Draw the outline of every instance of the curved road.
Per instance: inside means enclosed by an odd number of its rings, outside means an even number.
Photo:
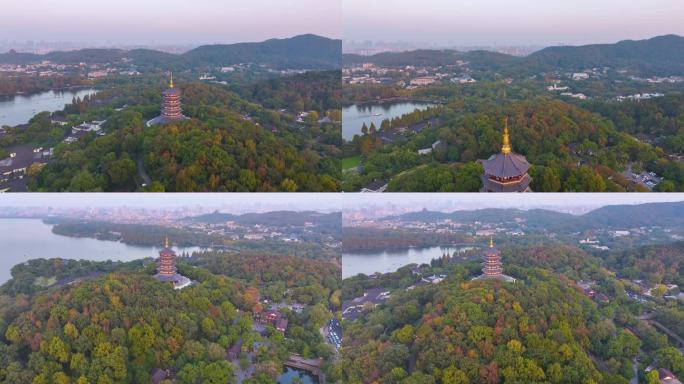
[[[149,186],[151,183],[151,179],[145,170],[144,165],[142,158],[142,156],[138,156],[136,160],[136,164],[138,172],[138,174],[143,180],[146,186]]]

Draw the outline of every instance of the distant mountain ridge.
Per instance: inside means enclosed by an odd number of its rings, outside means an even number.
[[[525,219],[526,224],[535,228],[545,228],[550,230],[569,229],[582,230],[605,227],[612,228],[631,228],[635,227],[665,225],[684,226],[684,201],[673,203],[650,203],[634,205],[612,205],[602,207],[580,216],[544,209],[534,209],[528,210],[491,208],[467,211],[455,211],[450,213],[430,211],[426,210],[399,215],[386,217],[386,219],[396,219],[426,222],[431,222],[448,219],[455,221],[492,223],[504,221],[511,221],[517,218]]]
[[[8,53],[0,54],[0,63],[13,64],[23,64],[34,63],[46,60],[61,64],[76,64],[81,62],[102,63],[118,61],[124,58],[132,59],[134,64],[143,66],[152,65],[165,65],[176,68],[186,68],[194,66],[226,66],[250,62],[270,65],[279,68],[310,69],[338,69],[341,65],[342,40],[328,38],[311,34],[306,34],[282,39],[271,39],[261,42],[227,44],[203,45],[182,54],[174,54],[148,49],[123,50],[119,49],[86,49],[71,51],[57,51],[44,54],[18,53]]]
[[[591,67],[602,67],[607,66],[615,68],[626,67],[643,70],[649,72],[675,72],[679,74],[684,74],[684,37],[673,35],[664,35],[645,40],[626,40],[611,44],[598,44],[581,46],[549,47],[536,52],[528,56],[526,61],[530,64],[542,67],[554,66],[562,68],[578,70]]]
[[[676,35],[665,35],[643,40],[626,40],[611,44],[596,44],[580,46],[556,46],[544,48],[525,57],[520,57],[489,51],[472,51],[464,52],[453,50],[418,50],[402,52],[389,52],[366,56],[351,54],[343,54],[343,64],[355,64],[367,62],[390,66],[405,65],[437,65],[454,64],[456,60],[468,61],[473,69],[488,69],[504,73],[538,72],[558,70],[575,71],[597,67],[628,68],[639,71],[645,75],[684,75],[684,37]]]
[[[227,45],[207,45],[198,47],[181,55],[188,61],[203,63],[207,65],[217,65],[229,63],[236,64],[242,62],[267,62],[283,67],[297,66],[311,68],[339,68],[341,64],[341,58],[342,44],[341,40],[335,40],[315,35],[309,34],[286,39],[272,39],[257,43],[242,43]]]

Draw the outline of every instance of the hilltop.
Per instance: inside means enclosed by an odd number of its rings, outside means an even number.
[[[164,66],[174,69],[181,69],[202,66],[225,66],[250,62],[269,65],[278,68],[317,69],[335,69],[340,67],[341,41],[311,34],[282,39],[271,39],[261,42],[203,45],[182,54],[174,54],[148,49],[125,50],[121,49],[85,49],[70,51],[57,51],[44,54],[18,53],[8,53],[0,54],[0,63],[11,64],[26,64],[42,62],[46,60],[60,64],[76,64],[81,62],[94,63],[106,63],[130,59],[132,64],[143,66]]]
[[[654,75],[684,75],[684,37],[676,35],[666,35],[644,40],[626,40],[611,44],[598,44],[579,46],[556,46],[548,47],[523,57],[482,50],[465,52],[453,50],[420,50],[401,52],[381,53],[371,56],[348,54],[343,55],[343,64],[373,63],[385,66],[424,65],[453,65],[458,60],[467,61],[473,69],[491,70],[507,74],[526,72],[530,73],[555,70],[574,71],[597,67],[628,68],[643,74]]]

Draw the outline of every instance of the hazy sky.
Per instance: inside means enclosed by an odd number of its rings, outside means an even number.
[[[168,193],[161,194],[130,193],[22,193],[18,194],[0,194],[0,207],[42,207],[77,208],[118,207],[125,206],[133,208],[161,208],[190,207],[197,206],[220,209],[225,212],[230,212],[231,207],[243,208],[250,207],[272,210],[314,210],[327,211],[340,209],[339,194],[319,193]]]
[[[238,207],[239,211],[252,210],[301,210],[340,211],[346,208],[353,209],[370,206],[384,206],[388,204],[411,207],[418,211],[423,208],[434,209],[446,207],[449,211],[457,209],[475,209],[495,207],[528,209],[538,207],[593,207],[618,204],[639,204],[653,202],[684,201],[684,193],[595,193],[591,194],[547,193],[515,194],[443,193],[385,193],[381,194],[335,193],[171,193],[160,194],[129,193],[26,193],[22,194],[0,194],[0,207],[43,207],[66,208],[128,207],[135,208],[168,208],[200,206],[228,212]]]
[[[347,208],[357,208],[371,206],[383,206],[390,204],[401,207],[409,207],[416,211],[424,208],[436,210],[452,211],[460,209],[465,209],[469,210],[487,208],[514,208],[527,209],[540,207],[549,208],[555,207],[559,209],[565,208],[588,207],[594,208],[605,205],[632,204],[639,204],[655,202],[673,202],[684,201],[684,193],[526,193],[496,194],[466,193],[408,193],[404,194],[385,193],[381,194],[345,194],[343,200],[343,211]]]
[[[299,34],[312,33],[341,39],[341,0],[105,0],[2,0],[0,19],[0,40],[64,41],[121,44],[148,44],[229,43],[249,41],[259,41],[275,37],[289,37]]]
[[[675,34],[684,35],[684,1],[679,0],[459,0],[343,0],[344,25],[343,32],[345,40],[362,41],[366,40],[391,42],[402,41],[430,45],[548,45],[565,44],[574,45],[617,41],[627,39],[642,39],[664,34]]]

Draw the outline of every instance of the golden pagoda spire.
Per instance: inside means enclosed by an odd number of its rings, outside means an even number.
[[[169,246],[168,236],[165,236],[164,247],[164,248],[168,248]]]
[[[494,247],[493,240],[493,236],[490,235],[489,247],[492,248]]]
[[[505,125],[503,137],[503,143],[501,151],[503,154],[507,154],[511,153],[511,149],[509,137],[508,124],[508,118],[505,118]]]
[[[169,88],[174,88],[173,77],[172,71],[170,74]]]

